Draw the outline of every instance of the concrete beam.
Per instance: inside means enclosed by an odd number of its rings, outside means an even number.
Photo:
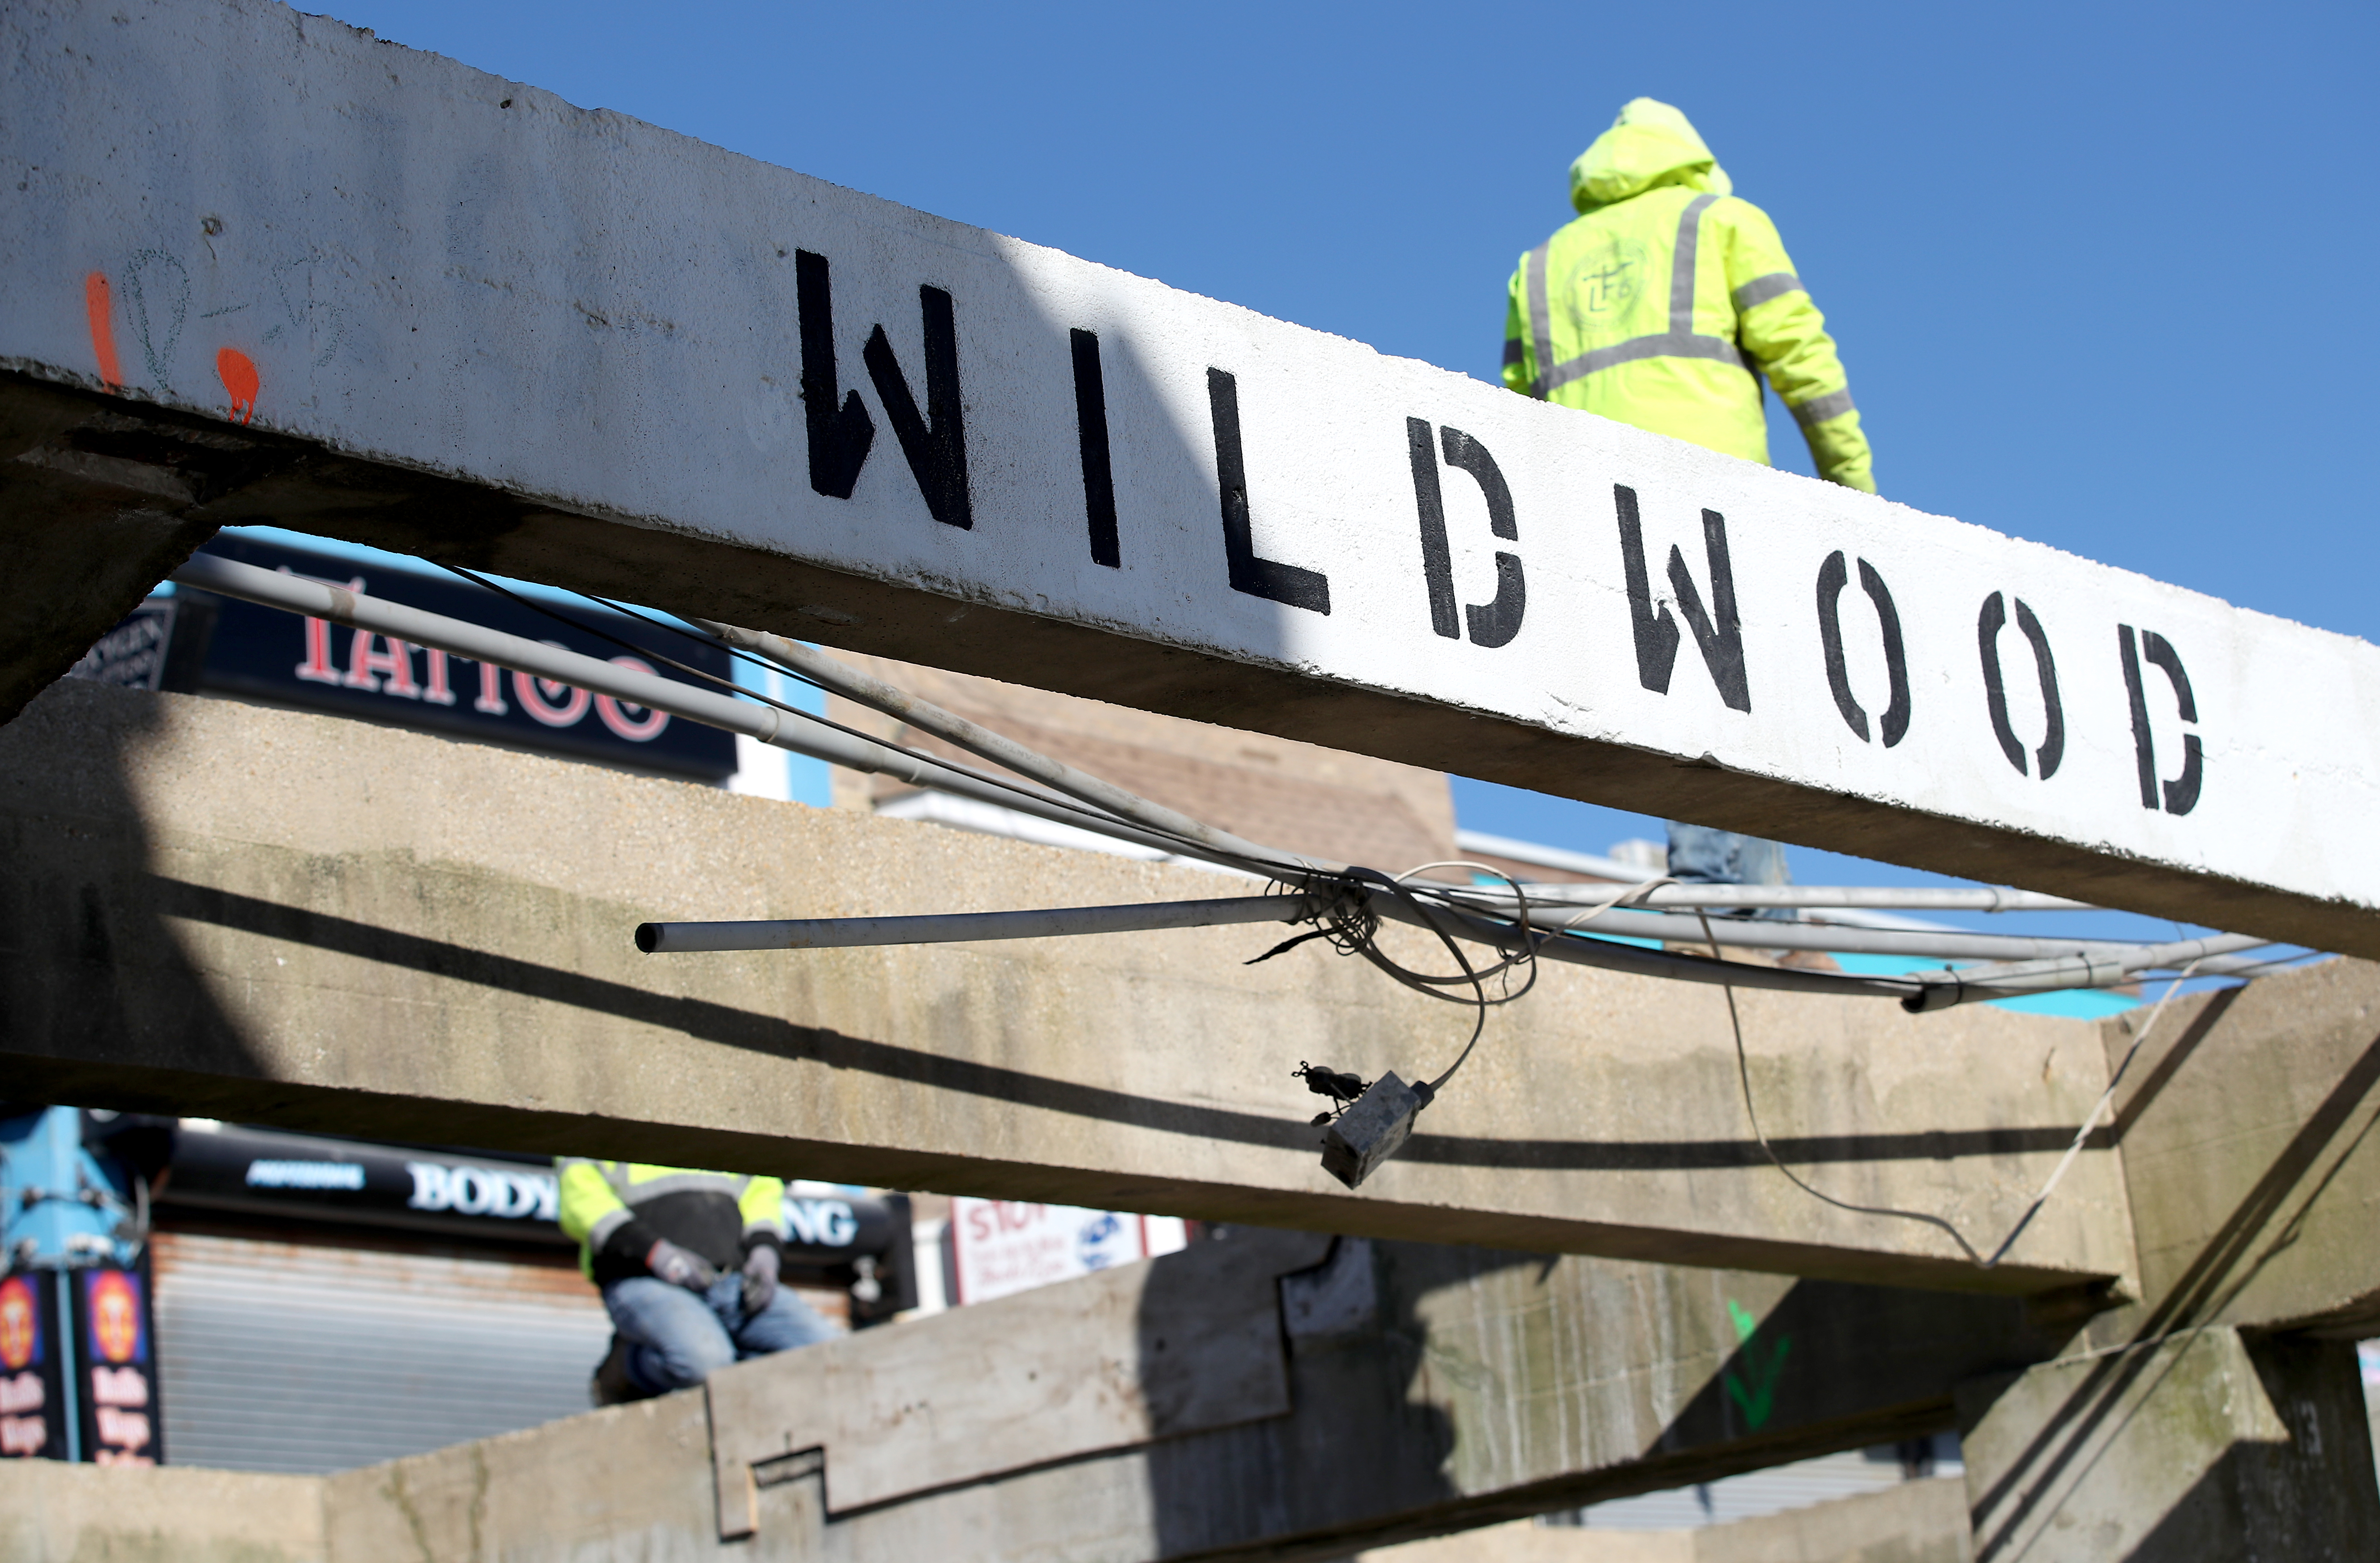
[[[1961,1386],[1960,1404],[1977,1559],[2183,1559],[2215,1557],[2362,1557],[2380,1531],[2368,1414],[2350,1339],[2380,1330],[2380,1266],[2369,1239],[2379,1207],[2380,973],[2345,961],[2176,1003],[2127,1071],[2111,1125],[2122,1157],[2140,1258],[2136,1298],[2093,1319],[2060,1361]],[[2138,1012],[2107,1024],[2111,1064],[2131,1048]]]
[[[2140,1302],[2098,1322],[2093,1339],[2107,1348],[2209,1325],[2316,1329],[2350,1339],[2380,1333],[2380,1258],[2371,1241],[2380,1210],[2380,969],[2341,961],[2238,989],[2178,1000],[2128,1071],[2111,1120],[2123,1160],[2139,1257]],[[2111,1066],[2130,1046],[2138,1013],[2107,1023]]]
[[[468,1555],[600,1556],[625,1546],[684,1560],[743,1557],[860,1563],[932,1557],[1137,1563],[1176,1558],[1318,1559],[1946,1426],[1957,1378],[2041,1361],[2072,1330],[2016,1301],[1801,1282],[1765,1276],[1234,1230],[1219,1241],[992,1305],[929,1317],[722,1371],[709,1387],[327,1478],[319,1492],[328,1557],[347,1563]],[[1180,1415],[1200,1363],[1279,1376],[1288,1394]],[[1269,1329],[1217,1352],[1177,1332],[1220,1285],[1228,1321],[1262,1293]],[[713,1472],[730,1469],[734,1539],[722,1539]],[[1103,1324],[1122,1302],[1130,1347],[1111,1353]],[[130,1491],[160,1473],[107,1472]]]
[[[2095,1563],[2117,1557],[2137,1563],[2194,1563],[2206,1558],[2275,1558],[2335,1563],[2368,1558],[2380,1530],[2380,1491],[2354,1346],[2287,1335],[2249,1339],[2227,1327],[2178,1332],[2143,1345],[2080,1356],[1961,1387],[1959,1405],[1977,1563]]]
[[[834,188],[260,0],[154,0],[135,28],[76,4],[13,5],[0,22],[10,114],[0,127],[0,344],[10,464],[91,485],[76,503],[118,505],[123,484],[181,491],[194,419],[238,474],[170,512],[190,524],[262,518],[899,656],[1588,798],[2380,956],[2380,832],[2316,823],[2380,818],[2380,651],[2021,541],[1635,431],[1047,250]],[[8,708],[50,673],[92,614],[76,602],[10,645]],[[69,538],[37,514],[9,545],[34,553]]]
[[[357,1133],[722,1167],[1427,1241],[1454,1240],[1877,1281],[2031,1293],[2098,1284],[2130,1267],[2124,1188],[2110,1153],[2088,1149],[2002,1268],[1979,1271],[1937,1226],[1833,1207],[1792,1187],[1749,1134],[1722,992],[1574,968],[1548,969],[1524,1002],[1492,1014],[1487,1037],[1399,1157],[1352,1194],[1322,1170],[1297,1063],[1435,1072],[1461,1046],[1470,1020],[1316,946],[1247,968],[1273,937],[1229,928],[963,946],[645,957],[630,942],[640,920],[979,910],[1213,896],[1217,876],[763,800],[313,715],[71,683],[49,691],[0,737],[0,1056],[18,1094]],[[1738,995],[1761,1122],[1804,1175],[1846,1202],[1943,1216],[1985,1250],[2015,1223],[2107,1080],[2095,1026],[1978,1007],[1910,1017],[1890,1001]]]

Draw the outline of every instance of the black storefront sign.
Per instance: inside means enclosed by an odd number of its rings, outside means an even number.
[[[567,1246],[557,1222],[559,1189],[552,1162],[332,1140],[226,1127],[213,1132],[181,1129],[175,1133],[169,1181],[162,1197],[168,1205],[273,1218],[323,1219],[456,1237]]]
[[[276,1220],[310,1219],[516,1244],[575,1246],[558,1225],[558,1180],[552,1163],[480,1151],[410,1147],[304,1136],[228,1125],[213,1130],[176,1128],[161,1206]],[[837,1194],[791,1194],[781,1207],[788,1267],[838,1286],[871,1279],[873,1296],[854,1295],[854,1320],[870,1323],[917,1304],[908,1199],[902,1195]]]
[[[162,687],[198,689],[652,769],[710,782],[737,769],[734,735],[622,701],[338,624],[184,588],[170,600],[179,611],[169,661],[195,674],[164,673]],[[570,624],[458,577],[362,563],[332,554],[227,534],[206,545],[203,552],[308,577],[686,682],[685,676],[608,638],[606,634],[723,678],[731,672],[726,651],[589,603],[554,604]],[[169,600],[153,600],[100,644],[154,636],[137,622]]]
[[[147,1465],[164,1462],[163,1422],[154,1343],[150,1266],[146,1249],[133,1267],[98,1266],[67,1272],[74,1301],[77,1328],[77,1410],[81,1460],[101,1464]]]
[[[172,597],[145,600],[99,641],[68,671],[67,676],[152,691],[164,687],[169,651],[175,637],[179,603]]]
[[[0,1278],[0,1458],[68,1460],[104,1464],[151,1465],[164,1459],[149,1258],[145,1250],[132,1266],[110,1265],[56,1270],[22,1269]]]
[[[67,1459],[67,1390],[59,1306],[61,1292],[57,1272],[24,1269],[0,1277],[0,1459]]]

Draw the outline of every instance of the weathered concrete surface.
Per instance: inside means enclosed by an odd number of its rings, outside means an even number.
[[[1270,1349],[1290,1380],[1287,1409],[1255,1420],[1193,1430],[1150,1424],[1146,1442],[1050,1459],[1050,1447],[1018,1450],[1020,1466],[938,1484],[956,1469],[928,1444],[999,1436],[978,1416],[946,1426],[938,1417],[1000,1347],[964,1309],[722,1372],[706,1395],[692,1391],[327,1478],[323,1488],[330,1563],[412,1563],[422,1557],[502,1557],[512,1563],[613,1557],[896,1563],[942,1557],[996,1563],[1148,1563],[1173,1558],[1318,1559],[1945,1426],[1955,1380],[2040,1362],[2062,1342],[2018,1301],[1798,1282],[1760,1275],[1342,1239],[1326,1265],[1281,1278]],[[874,1404],[917,1408],[906,1427],[874,1429],[884,1448],[778,1448],[749,1469],[748,1539],[722,1540],[713,1483],[715,1433],[771,1398],[780,1427],[811,1424],[834,1383],[866,1383]],[[1191,1252],[1043,1290],[1140,1297],[1138,1358],[1118,1373],[1085,1375],[1073,1394],[1123,1399],[1179,1376],[1177,1324],[1229,1255]],[[907,1448],[920,1462],[916,1485],[851,1508],[835,1496],[837,1463],[883,1468]],[[1060,1356],[1085,1309],[1008,1308],[1019,1359]],[[1268,1244],[1268,1265],[1292,1258],[1296,1235],[1241,1230],[1204,1248]],[[1050,1388],[1007,1377],[1003,1392],[1018,1412],[1051,1403]],[[135,1485],[149,1473],[109,1472],[106,1479]]]
[[[1948,1476],[1907,1482],[1882,1490],[1740,1521],[1689,1530],[1637,1532],[1546,1526],[1522,1521],[1361,1554],[1356,1563],[1972,1563],[1964,1481]]]
[[[113,416],[79,399],[11,397],[0,393],[0,567],[13,586],[0,600],[0,723],[12,719],[34,694],[60,675],[215,529],[214,522],[187,517],[193,503],[249,476],[241,457],[251,442],[192,418],[156,420]],[[57,451],[58,459],[44,464],[11,459],[38,449]],[[80,430],[68,455],[68,430]]]
[[[758,1523],[756,1469],[812,1450],[823,1460],[822,1500],[836,1513],[1016,1471],[1291,1413],[1281,1276],[1320,1266],[1334,1240],[1313,1234],[1239,1229],[1173,1255],[939,1315],[930,1328],[868,1332],[751,1363],[705,1385],[723,1538],[749,1534]]]
[[[1978,1563],[2096,1563],[2119,1557],[2134,1563],[2193,1563],[2212,1557],[2295,1563],[2350,1563],[2370,1558],[2380,1537],[2380,1494],[2353,1346],[2283,1335],[2252,1343],[2228,1327],[2216,1327],[2039,1366],[2011,1379],[1978,1381],[1960,1391],[1962,1444]]]
[[[0,1556],[13,1563],[329,1563],[324,1485],[321,1478],[180,1468],[130,1468],[12,1460],[0,1462]]]
[[[2371,1240],[2380,1202],[2380,1151],[2371,1143],[2380,1100],[2380,974],[2359,963],[2337,963],[2238,990],[2178,1000],[2127,1072],[2113,1114],[2141,1255],[2135,1300],[2098,1315],[2075,1339],[2072,1356],[2010,1379],[1992,1378],[1961,1387],[1961,1410],[1979,1559],[2366,1558],[2380,1533],[2369,1417],[2350,1341],[2380,1323],[2380,1258]],[[2106,1025],[2111,1064],[2131,1047],[2139,1012]],[[2241,1338],[2239,1328],[2313,1331]]]
[[[178,472],[123,445],[157,410],[212,419],[250,465],[183,514],[192,522],[263,518],[890,654],[1741,829],[2380,956],[2379,651],[1990,532],[1670,441],[761,164],[260,0],[147,0],[130,12],[26,2],[0,16],[9,115],[0,125],[0,358],[16,419],[55,423],[79,391],[103,392],[61,433],[12,439],[0,459],[69,475],[105,460]],[[1829,642],[1828,612],[1853,560],[1888,587],[1892,627],[1855,593]],[[90,618],[82,603],[11,658],[18,685],[55,668],[55,641]],[[1512,633],[1463,638],[1453,607],[1494,598]],[[1094,335],[1103,394],[1076,367]]]
[[[1747,1131],[1722,993],[1570,968],[1548,969],[1526,1001],[1492,1015],[1488,1038],[1399,1158],[1352,1194],[1321,1170],[1297,1062],[1433,1071],[1460,1046],[1468,1020],[1316,947],[1245,968],[1278,935],[1238,929],[794,954],[639,956],[628,936],[644,918],[832,915],[1079,904],[1216,894],[1217,876],[785,805],[365,725],[211,700],[61,685],[0,733],[0,838],[15,869],[0,886],[0,1056],[20,1094],[392,1137],[735,1168],[1311,1229],[1754,1267],[1840,1278],[2038,1292],[2122,1274],[2130,1261],[2123,1190],[2111,1154],[2087,1152],[2002,1269],[1978,1272],[1935,1227],[1844,1211],[1808,1197],[1770,1167]],[[1839,1198],[1938,1213],[1986,1248],[2014,1222],[2106,1081],[2096,1028],[1976,1007],[1911,1018],[1888,1001],[1740,995],[1753,1085],[1772,1143]]]
[[[2140,1256],[2140,1304],[2105,1316],[2093,1330],[2096,1345],[2140,1344],[2156,1335],[2209,1324],[2316,1328],[2351,1338],[2380,1333],[2380,968],[2339,961],[2240,989],[2177,1000],[2131,1065],[2113,1107]],[[2144,1011],[2106,1023],[2110,1065],[2119,1061]]]
[[[1459,856],[1452,793],[1445,775],[1243,729],[1220,727],[947,671],[845,653],[842,659],[904,690],[1091,774],[1254,842],[1286,845],[1319,857],[1369,866],[1392,865],[1386,872]],[[978,766],[984,762],[906,724],[838,696],[827,697],[831,719],[888,742]],[[915,790],[888,776],[864,774],[837,767],[832,769],[835,806],[878,808],[915,801]]]

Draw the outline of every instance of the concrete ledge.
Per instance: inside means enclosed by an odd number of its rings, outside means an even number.
[[[329,1563],[324,1479],[191,1468],[129,1468],[14,1460],[0,1462],[0,1555],[14,1563]]]

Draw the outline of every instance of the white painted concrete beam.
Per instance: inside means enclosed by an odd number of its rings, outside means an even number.
[[[665,600],[686,610],[1592,798],[2369,954],[2380,954],[2380,652],[2030,542],[1699,450],[1015,240],[891,205],[258,0],[155,0],[128,14],[69,4],[12,6],[0,21],[0,367],[18,400],[79,386],[122,412],[172,408],[263,454],[199,515],[260,516]],[[54,476],[113,459],[97,414],[71,430],[27,434],[0,455]]]

